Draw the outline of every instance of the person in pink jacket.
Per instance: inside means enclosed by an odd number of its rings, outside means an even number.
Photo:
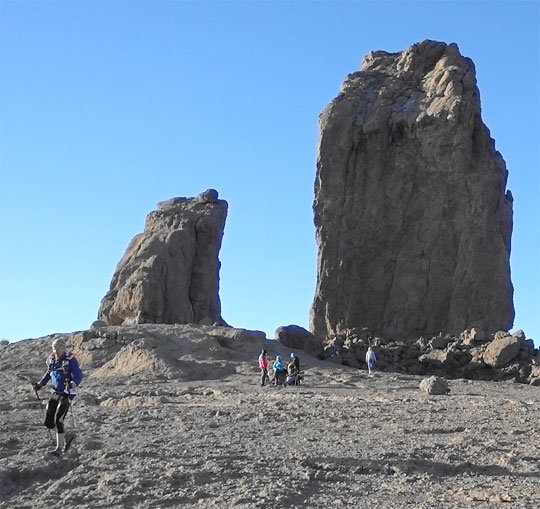
[[[266,381],[270,382],[270,380],[268,374],[268,367],[267,352],[264,348],[259,356],[259,367],[261,370],[261,386],[264,386]]]

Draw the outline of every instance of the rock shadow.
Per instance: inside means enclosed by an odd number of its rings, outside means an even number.
[[[528,472],[514,471],[499,465],[479,465],[468,461],[455,464],[441,462],[418,458],[392,460],[388,459],[378,459],[330,458],[321,457],[305,460],[305,465],[315,469],[328,470],[334,470],[343,473],[348,471],[360,475],[380,474],[385,475],[392,475],[396,473],[413,474],[425,474],[437,477],[452,477],[466,474],[493,477],[509,477],[540,478],[540,472]]]

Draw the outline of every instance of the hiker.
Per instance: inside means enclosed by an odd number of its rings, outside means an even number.
[[[267,352],[264,348],[259,356],[259,367],[261,370],[261,386],[264,386],[266,381],[270,381],[268,374],[268,369]]]
[[[300,370],[300,364],[298,356],[296,353],[291,353],[292,361],[288,363],[287,368],[287,377],[284,385],[299,385],[301,379]]]
[[[300,364],[299,359],[297,354],[293,352],[293,353],[289,354],[292,359],[292,361],[288,364],[287,368],[289,368],[292,364],[298,373],[300,372]]]
[[[376,355],[371,346],[369,346],[366,355],[366,361],[368,369],[368,375],[371,376],[375,366],[377,360]]]
[[[285,381],[286,370],[283,365],[281,357],[278,355],[273,365],[274,374],[272,379],[269,383],[275,382],[276,385],[283,385]]]
[[[75,436],[71,434],[66,438],[64,423],[64,419],[70,407],[70,402],[76,395],[76,387],[81,383],[83,376],[75,356],[68,351],[65,342],[61,337],[52,342],[52,352],[47,359],[47,371],[40,381],[31,383],[36,392],[46,385],[48,381],[52,380],[53,393],[47,404],[44,425],[49,429],[56,429],[56,449],[50,452],[60,457],[68,449]]]

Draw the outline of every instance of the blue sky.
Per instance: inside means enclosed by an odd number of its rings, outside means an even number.
[[[270,338],[277,326],[295,323],[306,327],[316,280],[316,253],[312,209],[319,113],[336,94],[346,74],[358,70],[365,54],[372,50],[400,51],[425,38],[458,43],[461,52],[475,61],[484,119],[510,171],[508,187],[514,195],[514,230],[511,262],[516,312],[515,326],[540,343],[540,311],[539,3],[535,1],[317,2],[232,1],[198,2],[149,1],[39,2],[0,0],[0,337],[14,340],[87,328],[93,321],[116,266],[131,238],[143,230],[145,217],[160,201],[176,196],[193,196],[212,186],[230,205],[221,254],[222,316],[233,326],[264,330]]]

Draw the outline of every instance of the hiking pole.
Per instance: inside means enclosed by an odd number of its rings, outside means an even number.
[[[75,396],[71,402],[68,395],[68,401],[70,401],[69,408],[68,406],[68,411],[71,415],[72,425],[73,430],[71,439],[66,438],[65,451],[69,450],[74,442],[76,446],[76,426],[75,421],[74,412]],[[72,383],[68,382],[68,387],[70,387]],[[75,447],[75,449],[78,455],[78,451]]]
[[[42,412],[43,419],[45,420],[45,411],[43,407],[41,398],[39,396],[38,392],[34,387],[34,391],[40,407]],[[51,433],[51,431],[48,427],[47,429],[48,433],[50,438],[53,443],[55,442]]]

